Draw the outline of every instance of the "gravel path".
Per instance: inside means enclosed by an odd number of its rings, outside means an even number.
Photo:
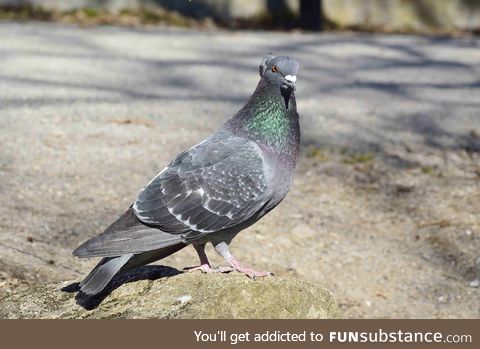
[[[131,203],[139,189],[181,151],[198,142],[239,109],[252,92],[258,79],[257,67],[263,54],[269,51],[293,56],[302,64],[298,80],[297,98],[302,124],[302,155],[294,186],[284,203],[266,218],[237,237],[231,248],[238,258],[259,268],[317,281],[334,292],[347,317],[480,317],[480,59],[480,40],[353,34],[317,34],[221,31],[199,32],[170,28],[136,29],[109,27],[83,28],[62,25],[1,23],[0,28],[0,272],[0,295],[39,281],[79,278],[96,262],[73,259],[70,251],[81,242],[101,231]],[[180,268],[197,262],[193,249],[186,249],[162,262]],[[223,263],[210,248],[213,261]]]

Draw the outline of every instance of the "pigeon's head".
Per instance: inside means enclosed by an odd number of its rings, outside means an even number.
[[[299,66],[295,60],[286,56],[275,56],[271,53],[268,53],[263,59],[259,67],[259,72],[262,79],[266,79],[271,84],[278,85],[281,89],[290,90],[294,90]]]

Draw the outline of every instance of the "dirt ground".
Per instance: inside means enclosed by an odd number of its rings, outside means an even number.
[[[205,137],[240,108],[253,90],[258,78],[257,67],[263,54],[269,51],[294,56],[300,63],[297,97],[303,135],[302,153],[293,187],[285,201],[260,222],[238,235],[232,245],[232,252],[247,264],[283,275],[292,275],[320,283],[335,294],[346,318],[480,318],[480,40],[475,38],[451,39],[405,36],[214,31],[197,32],[169,28],[141,29],[102,27],[85,29],[66,25],[2,23],[0,27],[0,43],[0,296],[39,282],[81,278],[97,261],[75,259],[70,252],[84,240],[100,232],[132,203],[139,189],[177,154]],[[198,262],[193,248],[187,248],[161,262],[179,268]],[[209,246],[208,253],[214,264],[225,264]]]

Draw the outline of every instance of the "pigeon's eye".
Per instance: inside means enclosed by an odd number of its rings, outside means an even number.
[[[273,65],[272,68],[272,72],[277,72],[278,70],[277,66],[275,65]]]

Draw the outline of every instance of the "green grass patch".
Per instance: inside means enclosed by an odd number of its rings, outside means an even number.
[[[342,161],[343,163],[352,165],[355,164],[362,164],[371,162],[374,158],[374,157],[373,153],[354,153],[356,154],[351,154],[343,159]]]
[[[309,146],[306,151],[306,156],[307,158],[317,160],[315,161],[325,162],[330,160],[329,156],[323,151],[319,148],[314,146]]]
[[[99,16],[99,12],[96,9],[92,8],[85,8],[82,10],[84,14],[87,18],[95,18]]]
[[[422,173],[427,174],[431,174],[433,171],[433,167],[429,166],[423,166],[421,169]]]

